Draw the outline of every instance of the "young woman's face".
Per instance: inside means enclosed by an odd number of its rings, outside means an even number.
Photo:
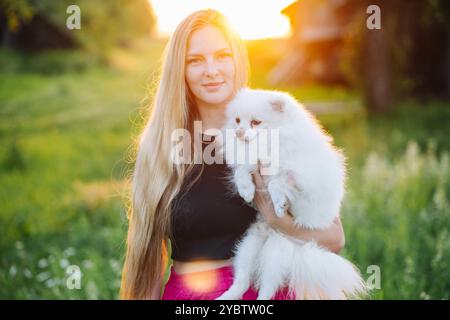
[[[228,102],[232,97],[234,85],[235,68],[233,60],[231,48],[220,30],[212,26],[205,26],[191,34],[188,45],[188,49],[186,59],[186,80],[187,84],[194,96],[199,107],[206,106],[222,106]]]

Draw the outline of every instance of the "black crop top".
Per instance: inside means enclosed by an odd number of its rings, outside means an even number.
[[[214,260],[229,259],[234,255],[233,250],[236,241],[241,238],[247,229],[256,217],[256,210],[250,206],[237,194],[232,192],[226,181],[230,171],[226,164],[204,164],[204,168],[200,177],[190,189],[183,188],[171,205],[172,227],[172,235],[170,239],[172,248],[172,259],[179,261]],[[191,181],[189,177],[195,177],[201,168],[201,164],[196,164],[192,174],[187,177],[184,186]]]

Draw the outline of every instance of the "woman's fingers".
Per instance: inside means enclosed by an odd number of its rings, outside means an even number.
[[[253,180],[257,189],[263,189],[265,188],[264,181],[262,177],[259,172],[259,170],[253,172]]]
[[[253,172],[254,184],[255,182],[256,187],[261,189],[265,189],[267,188],[266,183],[266,176],[262,176],[261,173],[262,164],[261,164],[259,160],[258,159],[258,163],[257,170]]]

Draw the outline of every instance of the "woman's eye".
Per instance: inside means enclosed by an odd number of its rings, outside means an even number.
[[[188,62],[189,64],[193,64],[201,62],[200,61],[200,59],[196,58],[192,58],[194,59],[189,59]]]
[[[237,124],[241,123],[240,122],[240,118],[237,118],[235,119]]]
[[[252,120],[251,123],[252,126],[256,126],[260,124],[262,122],[257,120]]]
[[[220,59],[223,59],[231,57],[231,54],[227,53],[223,53],[218,56]]]

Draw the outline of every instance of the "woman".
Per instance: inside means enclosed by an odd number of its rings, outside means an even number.
[[[236,195],[229,195],[225,183],[227,173],[226,164],[174,164],[171,155],[171,136],[175,129],[183,128],[193,133],[193,122],[201,119],[203,131],[213,128],[221,128],[225,121],[224,109],[238,89],[247,85],[248,59],[244,44],[220,13],[214,10],[204,10],[193,13],[181,22],[167,45],[161,76],[150,117],[140,137],[132,183],[132,202],[130,207],[126,257],[122,275],[121,299],[161,299],[161,293],[163,299],[214,299],[222,294],[231,285],[233,273],[232,267],[233,245],[245,232],[256,216],[256,211]],[[297,229],[289,215],[282,218],[276,217],[271,201],[264,191],[264,184],[260,173],[254,173],[254,179],[257,189],[254,202],[268,224],[289,236],[305,240],[313,240],[335,252],[339,252],[344,244],[344,235],[339,219],[329,229],[320,231]],[[169,242],[172,249],[173,263],[169,279],[162,294],[164,273],[168,262]],[[257,296],[252,288],[242,298],[253,299]],[[279,299],[287,298],[282,289],[274,298]]]

